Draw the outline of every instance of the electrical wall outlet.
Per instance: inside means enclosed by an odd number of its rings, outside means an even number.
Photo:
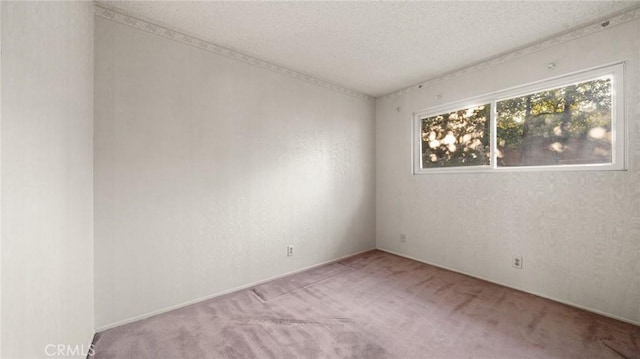
[[[287,256],[293,256],[294,252],[294,248],[293,245],[288,245],[287,248]]]
[[[520,256],[515,256],[514,258],[513,256],[512,263],[513,267],[518,269],[522,269],[523,265],[523,258]]]
[[[400,236],[400,242],[402,243],[406,243],[407,241],[407,237],[405,233],[401,233]]]

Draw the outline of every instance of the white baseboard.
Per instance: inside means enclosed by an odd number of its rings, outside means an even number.
[[[462,271],[439,264],[427,261],[403,254],[387,249],[378,247],[369,249],[312,265],[244,285],[236,287],[210,295],[181,303],[143,314],[105,325],[97,328],[95,332],[101,332],[109,329],[141,320],[187,306],[215,298],[263,284],[270,281],[288,276],[324,265],[337,262],[375,249],[395,255],[465,275],[502,286],[517,290],[567,305],[614,319],[634,325],[640,326],[640,322],[635,321],[609,313],[583,306],[578,304],[525,289],[516,287],[480,276]]]
[[[634,325],[640,326],[640,322],[632,320],[595,309],[587,307],[571,302],[535,292],[530,290],[516,287],[483,277],[439,264],[430,262],[407,255],[395,252],[391,250],[378,247],[378,250],[409,259],[413,260],[447,270],[465,275],[502,286],[506,287],[530,294],[557,302],[573,307],[597,314],[624,322]]]
[[[244,285],[232,288],[227,290],[203,297],[181,303],[143,314],[132,317],[102,326],[96,328],[96,332],[101,332],[109,329],[141,320],[164,313],[194,304],[242,290],[263,284],[270,281],[288,276],[324,265],[337,262],[357,255],[377,249],[374,247],[369,249],[326,261],[274,276]]]

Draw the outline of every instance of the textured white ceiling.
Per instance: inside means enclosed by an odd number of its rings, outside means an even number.
[[[470,65],[497,55],[604,18],[609,15],[640,5],[640,1],[523,1],[359,2],[204,2],[179,1],[111,1],[98,3],[105,6],[200,38],[343,86],[373,96],[380,96]]]

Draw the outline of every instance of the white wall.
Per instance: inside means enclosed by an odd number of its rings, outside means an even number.
[[[1,192],[2,184],[2,127],[2,80],[1,82],[2,67],[2,7],[0,3],[0,358],[2,355],[2,299],[2,235],[1,237],[2,229],[2,190]]]
[[[527,291],[588,308],[640,324],[640,179],[639,80],[640,24],[634,21],[493,66],[441,81],[415,91],[377,101],[376,115],[377,247]],[[626,60],[626,117],[629,127],[630,166],[627,172],[555,172],[411,175],[411,119],[414,111],[530,82],[619,60]],[[518,270],[511,267],[511,258],[516,255],[524,256],[524,269]],[[400,243],[399,233],[407,233],[407,244]],[[546,69],[549,62],[557,63],[554,71]]]
[[[374,102],[350,96],[97,17],[96,21],[95,142],[95,227],[96,319],[98,329],[242,286],[249,283],[375,247]],[[286,244],[295,245],[295,256],[286,258]]]
[[[94,334],[93,305],[93,202],[92,196],[93,66],[93,6],[91,2],[3,2],[1,6],[2,26],[2,92],[1,173],[2,311],[2,358],[43,358],[47,343],[82,347],[86,352]]]

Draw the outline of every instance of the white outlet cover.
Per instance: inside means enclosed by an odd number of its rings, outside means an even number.
[[[523,265],[523,258],[520,256],[515,256],[517,257],[513,257],[512,262],[513,267],[518,269],[522,269]]]

